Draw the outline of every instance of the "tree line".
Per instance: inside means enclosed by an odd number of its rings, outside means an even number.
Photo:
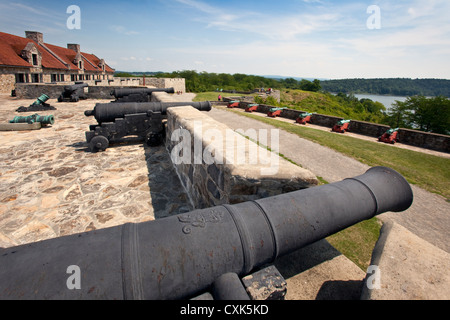
[[[216,91],[217,89],[243,91],[250,91],[261,88],[284,89],[297,89],[316,92],[321,90],[320,80],[309,81],[305,79],[301,80],[297,80],[292,78],[280,79],[267,78],[262,76],[250,75],[238,73],[234,74],[218,73],[199,72],[192,70],[182,70],[184,71],[164,72],[157,72],[147,73],[144,75],[160,78],[182,78],[186,79],[186,90],[189,92],[197,92],[195,93]],[[130,77],[143,76],[143,73],[116,72],[115,76],[120,77]]]
[[[438,96],[443,96],[450,97],[450,80],[438,79],[418,79],[396,78],[389,79],[353,79],[331,80],[321,81],[322,88],[327,91],[336,93],[343,92],[343,93],[364,94],[392,95],[397,96],[411,96],[420,95],[433,97]]]

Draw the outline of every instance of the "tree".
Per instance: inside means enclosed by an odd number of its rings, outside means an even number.
[[[300,89],[306,91],[317,92],[321,90],[320,80],[316,79],[312,82],[305,79],[302,79],[300,82]]]
[[[396,101],[386,117],[384,122],[394,127],[401,127],[417,129],[423,131],[444,134],[450,134],[450,100],[444,96],[440,96],[433,98],[427,98],[423,96],[414,96],[409,98],[404,102]]]
[[[408,98],[407,102],[412,112],[410,117],[412,122],[422,131],[444,134],[448,134],[450,131],[450,101],[447,97],[440,96],[428,99],[422,95]]]
[[[398,128],[400,127],[407,128],[411,128],[411,127],[409,119],[410,113],[406,102],[396,101],[392,106],[385,119],[384,122],[394,128]]]

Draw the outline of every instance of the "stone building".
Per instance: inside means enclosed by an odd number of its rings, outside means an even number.
[[[10,94],[15,88],[15,83],[57,83],[90,80],[112,80],[114,75],[115,70],[108,66],[103,59],[98,58],[96,55],[82,52],[79,44],[68,44],[66,48],[44,43],[43,34],[39,32],[31,31],[25,31],[25,38],[5,33],[0,32],[0,93],[5,93]]]

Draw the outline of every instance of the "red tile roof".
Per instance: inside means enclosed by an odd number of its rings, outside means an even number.
[[[69,65],[71,70],[80,70],[77,65],[73,63],[74,60],[76,56],[76,52],[75,51],[70,49],[57,46],[45,43],[44,45],[48,48],[67,64]]]
[[[85,53],[82,52],[82,56],[92,62],[97,67],[99,71],[103,71],[102,70],[99,66],[101,61],[97,56],[93,54],[89,54]],[[105,71],[108,72],[114,72],[114,70],[105,63]],[[86,68],[86,63],[85,66]]]
[[[29,43],[33,43],[41,54],[42,58],[42,68],[54,69],[73,70],[80,71],[79,67],[73,63],[77,53],[73,50],[49,44],[44,44],[45,48],[39,45],[33,40],[5,33],[0,32],[0,66],[33,67],[32,65],[23,59],[20,55],[22,51],[27,45]],[[102,72],[102,70],[99,66],[101,60],[99,58],[92,54],[81,53],[84,60],[84,71]],[[105,72],[114,72],[114,70],[107,65],[105,65]],[[47,49],[51,51],[50,53]]]
[[[43,48],[39,46],[36,42],[30,39],[20,37],[0,32],[0,65],[12,66],[29,67],[33,67],[32,65],[23,59],[20,55],[22,51],[29,43],[33,43],[42,56],[42,65],[44,68],[59,69],[67,69],[64,65]]]

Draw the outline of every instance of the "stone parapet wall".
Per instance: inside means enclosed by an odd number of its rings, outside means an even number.
[[[277,195],[318,185],[319,181],[313,173],[289,162],[282,158],[278,154],[271,152],[219,122],[208,116],[208,112],[203,112],[188,106],[184,107],[169,108],[167,112],[166,147],[171,155],[172,160],[182,184],[190,198],[192,206],[196,209],[212,207],[223,204],[233,204]],[[168,102],[179,102],[179,97],[162,92],[152,94],[153,101]]]
[[[399,131],[399,141],[402,143],[418,147],[444,152],[450,152],[450,136],[424,132],[415,130],[400,128]],[[360,134],[377,138],[384,134],[390,127],[386,125],[372,123],[368,122],[352,120],[350,124],[349,130],[354,133]],[[339,121],[344,119],[342,117],[338,117],[319,114],[314,113],[311,119],[311,124],[328,127],[332,128]],[[284,109],[279,117],[290,119],[294,121],[305,111],[290,109]],[[256,112],[264,113],[268,113],[273,106],[260,104]],[[245,109],[250,103],[241,101],[238,108]],[[229,101],[229,98],[224,98],[224,101]]]
[[[211,207],[223,204],[233,204],[272,196],[314,186],[319,183],[314,174],[283,159],[276,154],[265,149],[208,116],[206,112],[201,112],[191,107],[168,108],[167,137],[166,146],[171,155],[181,181],[191,198],[192,204],[196,209]],[[251,164],[255,159],[252,151],[257,150],[257,164]],[[243,156],[240,163],[237,155],[242,152]],[[176,158],[187,159],[177,164]]]

